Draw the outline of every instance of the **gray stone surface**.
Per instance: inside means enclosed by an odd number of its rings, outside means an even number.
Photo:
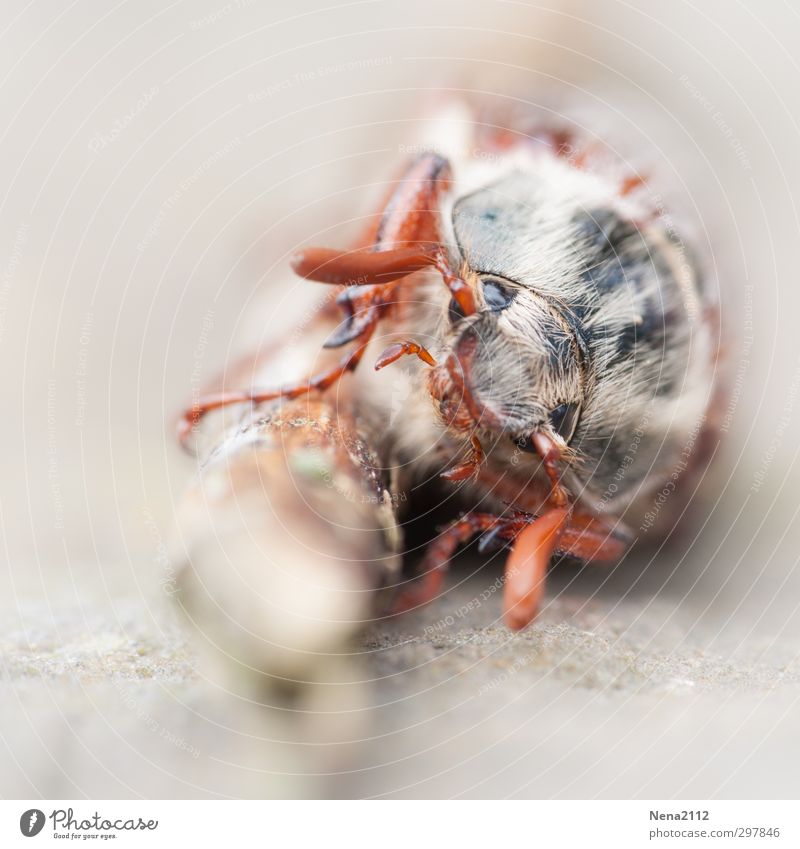
[[[614,596],[615,586],[596,593],[599,574],[558,570],[551,581],[549,603],[534,627],[514,636],[501,625],[495,568],[456,571],[446,596],[416,614],[373,625],[343,664],[338,657],[327,684],[305,688],[295,702],[282,701],[279,693],[200,664],[168,604],[119,603],[110,611],[62,610],[53,620],[44,609],[30,608],[28,619],[5,628],[0,639],[3,660],[1,724],[8,755],[0,777],[3,796],[198,796],[623,797],[789,797],[800,793],[800,777],[795,769],[800,711],[800,664],[795,648],[766,637],[709,649],[718,633],[699,625],[696,612],[668,597]]]

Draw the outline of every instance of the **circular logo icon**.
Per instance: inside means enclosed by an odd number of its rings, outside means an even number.
[[[22,834],[29,837],[39,834],[45,823],[45,815],[41,810],[34,808],[26,811],[20,816],[20,829]]]

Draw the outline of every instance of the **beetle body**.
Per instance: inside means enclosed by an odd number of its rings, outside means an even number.
[[[510,627],[522,627],[533,618],[540,602],[543,577],[553,553],[567,553],[587,561],[613,561],[624,554],[658,490],[674,490],[687,469],[701,469],[701,449],[709,432],[718,344],[716,305],[704,288],[698,266],[653,197],[645,181],[601,147],[531,118],[523,131],[506,123],[465,120],[461,111],[451,123],[440,122],[441,138],[404,168],[359,246],[352,251],[309,250],[294,259],[295,270],[303,276],[339,286],[343,318],[329,340],[328,347],[354,346],[330,372],[296,387],[254,396],[256,400],[325,389],[350,370],[354,400],[382,436],[381,452],[395,469],[396,487],[406,490],[440,475],[443,497],[458,487],[459,502],[469,509],[433,542],[419,583],[400,600],[399,607],[410,607],[438,593],[444,567],[457,546],[478,533],[486,544],[513,544],[507,568],[505,616]],[[405,354],[415,354],[391,378],[382,369]],[[364,357],[379,369],[356,368]]]

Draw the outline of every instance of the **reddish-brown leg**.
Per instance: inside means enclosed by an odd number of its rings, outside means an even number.
[[[427,603],[434,599],[441,589],[446,571],[450,561],[457,548],[467,542],[478,533],[492,529],[501,519],[491,514],[477,513],[467,513],[448,527],[429,545],[421,565],[421,576],[399,595],[393,606],[393,613],[399,614]]]
[[[549,503],[550,488],[545,481],[536,476],[519,479],[513,476],[506,471],[499,471],[488,464],[484,464],[480,469],[478,475],[478,481],[485,486],[487,490],[493,497],[509,506],[509,508],[530,515],[540,515]]]
[[[630,194],[635,190],[645,185],[645,178],[640,175],[631,175],[623,180],[619,191],[620,195],[624,197]]]
[[[554,507],[524,528],[517,537],[506,563],[503,610],[505,623],[511,630],[520,630],[530,624],[538,612],[543,594],[547,570],[570,512],[564,507]]]
[[[302,382],[273,390],[259,390],[216,393],[200,398],[193,407],[183,413],[178,426],[178,437],[182,447],[187,448],[189,437],[202,418],[208,413],[231,405],[245,403],[257,404],[281,398],[294,399],[314,391],[324,391],[334,384],[346,373],[355,369],[363,355],[374,328],[374,324],[362,336],[362,344],[354,350],[347,352],[335,366]]]
[[[324,248],[309,248],[296,253],[289,262],[296,274],[308,280],[335,285],[350,286],[381,285],[395,281],[412,273],[436,264],[438,248],[426,251],[420,247],[406,247],[380,251],[368,250],[340,250]]]
[[[586,514],[573,514],[565,507],[554,507],[535,519],[516,536],[511,553],[506,564],[506,584],[504,598],[504,619],[510,629],[519,630],[530,624],[538,613],[544,591],[547,569],[554,554],[568,554],[589,562],[618,560],[628,548],[631,540],[620,527],[611,527],[600,520]]]
[[[564,507],[567,503],[567,496],[560,482],[561,473],[558,464],[562,454],[562,449],[554,442],[552,438],[541,431],[536,431],[532,437],[532,442],[542,460],[545,470],[551,482],[550,503],[556,507]]]
[[[358,345],[330,369],[305,381],[276,390],[222,393],[200,399],[180,420],[178,433],[181,444],[186,447],[190,434],[206,413],[232,404],[257,403],[284,398],[295,398],[312,391],[324,391],[357,366],[380,318],[391,303],[396,282],[417,270],[435,265],[438,261],[439,249],[438,194],[449,186],[449,165],[438,156],[422,156],[413,164],[388,201],[380,220],[373,249],[348,251],[313,248],[301,252],[293,258],[292,265],[297,273],[307,278],[347,287],[358,287],[363,291],[345,304],[350,322],[333,342],[337,346],[353,340]],[[413,247],[397,247],[404,244]]]
[[[306,279],[335,285],[356,286],[387,284],[427,267],[435,267],[440,273],[445,284],[465,316],[474,314],[476,310],[473,290],[467,281],[452,268],[443,250],[439,247],[423,246],[376,251],[366,250],[345,251],[323,248],[309,248],[294,255],[291,264],[295,272]]]
[[[415,355],[422,361],[431,366],[435,366],[436,362],[430,353],[422,346],[412,341],[405,341],[405,342],[393,344],[385,349],[379,357],[374,366],[376,371],[380,370],[404,356],[409,355]]]
[[[470,327],[463,332],[442,364],[429,374],[428,388],[432,396],[438,403],[440,412],[446,424],[457,430],[470,431],[479,426],[489,429],[500,430],[504,424],[491,408],[484,406],[471,390],[471,377],[472,365],[478,346],[478,336],[474,329]]]
[[[569,555],[585,562],[613,562],[621,558],[631,544],[633,539],[629,531],[618,522],[611,524],[588,514],[571,511],[562,529],[554,555]],[[484,535],[478,550],[484,550],[497,541],[512,541],[528,526],[536,522],[537,518],[532,514],[517,512],[510,516],[498,517],[497,522],[491,531]],[[550,511],[546,509],[541,515]]]
[[[622,557],[633,542],[633,538],[629,531],[618,522],[612,524],[591,515],[573,511],[565,525],[558,543],[557,554],[566,554],[577,558],[585,562],[615,562]]]
[[[510,629],[519,630],[530,624],[538,611],[544,591],[547,569],[569,519],[569,510],[565,508],[552,508],[538,518],[519,513],[509,517],[500,517],[489,514],[470,513],[455,522],[432,543],[423,562],[423,577],[409,590],[402,595],[395,608],[399,613],[432,600],[440,592],[446,569],[457,547],[465,543],[477,533],[483,532],[487,539],[497,538],[514,539],[514,545],[505,565],[504,620]]]
[[[438,202],[443,193],[450,189],[452,182],[452,168],[445,158],[434,152],[428,151],[415,158],[405,169],[397,186],[388,199],[374,235],[372,242],[378,249],[425,241],[438,244],[442,241]]]
[[[440,251],[435,258],[435,264],[452,296],[457,302],[465,317],[476,313],[475,299],[473,290],[463,277],[453,270],[444,253]]]
[[[473,434],[470,438],[471,448],[468,458],[462,463],[440,473],[440,477],[451,482],[458,482],[466,480],[473,477],[477,477],[480,468],[485,459],[485,455],[482,447],[477,437]]]
[[[399,613],[421,605],[435,598],[441,590],[446,570],[455,551],[478,533],[484,534],[481,544],[496,541],[513,541],[512,550],[507,560],[505,572],[504,619],[509,629],[520,630],[532,622],[539,610],[545,587],[547,570],[554,555],[568,554],[589,562],[617,561],[630,546],[631,539],[625,530],[588,514],[571,512],[567,507],[551,507],[538,517],[518,512],[510,516],[499,516],[483,513],[468,513],[450,526],[430,546],[422,564],[422,577],[401,595],[395,605],[394,611]]]

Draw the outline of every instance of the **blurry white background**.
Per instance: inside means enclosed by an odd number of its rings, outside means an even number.
[[[629,148],[647,151],[686,206],[719,279],[730,340],[733,392],[727,453],[719,462],[720,501],[680,569],[667,557],[647,572],[628,599],[631,575],[612,581],[595,602],[614,611],[617,597],[631,606],[620,622],[633,658],[676,649],[690,687],[724,693],[714,705],[636,703],[643,681],[632,680],[623,706],[599,699],[610,736],[653,711],[642,738],[675,749],[664,727],[677,716],[693,730],[724,725],[713,751],[739,746],[690,788],[696,794],[800,792],[787,747],[796,745],[800,583],[798,556],[798,390],[800,383],[797,187],[800,183],[800,12],[789,3],[559,1],[544,5],[516,0],[309,2],[19,2],[8,0],[0,24],[0,367],[3,377],[2,578],[5,738],[14,755],[0,779],[3,795],[258,793],[245,776],[223,780],[213,762],[195,786],[174,778],[181,747],[154,740],[145,720],[102,679],[191,681],[190,714],[203,713],[189,656],[170,655],[171,625],[163,609],[164,551],[176,503],[194,466],[173,444],[173,418],[197,384],[210,379],[235,353],[289,321],[300,285],[286,272],[287,255],[301,243],[340,243],[420,126],[433,90],[479,89],[552,102],[554,87],[592,104]],[[590,760],[528,787],[525,770],[482,788],[485,794],[635,793],[641,785],[634,770],[614,785],[633,743],[590,743],[594,726],[568,675],[527,696],[518,716],[493,724],[499,738],[519,732],[519,716],[577,714],[576,724],[549,728],[544,737],[557,757],[585,737]],[[422,785],[439,767],[469,770],[467,749],[455,744],[431,765],[422,759],[402,779],[373,767],[368,791],[355,780],[348,792],[457,793],[471,784],[452,775]],[[97,728],[127,716],[122,737],[133,750],[148,748],[147,766],[118,765]],[[425,725],[430,704],[403,705],[419,688],[411,672],[387,694]],[[156,692],[146,713],[162,709],[179,725],[183,696]],[[650,792],[666,796],[684,786],[673,770]],[[401,751],[403,722],[382,718]],[[458,657],[431,673],[448,679],[458,671]],[[680,693],[683,673],[667,674]],[[489,715],[473,707],[476,728]],[[480,752],[499,744],[489,733]],[[614,641],[613,626],[596,638]]]

